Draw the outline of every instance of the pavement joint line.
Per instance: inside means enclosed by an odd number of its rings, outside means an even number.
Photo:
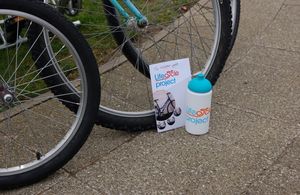
[[[101,194],[97,189],[92,186],[89,185],[87,181],[84,181],[76,176],[76,174],[69,174],[71,175],[67,178],[72,178],[83,184],[87,187],[95,191],[100,194]],[[92,164],[95,164],[97,162],[99,162],[97,161],[94,163]],[[84,170],[83,168],[82,170]],[[54,187],[53,185],[52,187]]]
[[[224,140],[223,140],[219,137],[209,135],[208,137],[209,137],[221,142],[222,143],[226,145],[234,148],[238,150],[242,151],[251,156],[253,156],[252,153],[243,148],[242,148],[235,144],[237,143],[230,143]],[[248,186],[250,186],[253,182],[254,181],[259,177],[260,173],[264,171],[270,167],[268,165],[268,167],[261,170],[257,175],[258,176],[254,176],[254,178],[247,182],[246,182],[244,187],[241,187],[242,192],[241,193],[242,195],[244,191],[247,191]],[[267,161],[272,162],[270,166],[274,163],[273,162],[272,160],[262,156],[261,159]]]
[[[293,53],[300,54],[300,50],[298,51],[288,49],[282,48],[273,47],[269,46],[259,45],[254,43],[254,46],[257,47],[263,48],[276,50],[290,52],[288,53]]]
[[[300,6],[299,4],[288,4],[284,3],[285,6],[298,6],[296,7]]]
[[[241,195],[250,195],[246,192],[248,192],[248,190],[250,190],[252,185],[258,182],[258,181],[252,183],[246,187],[245,186],[245,190],[241,192]],[[261,182],[261,177],[260,179],[261,183],[262,183],[270,188],[280,189],[283,187],[279,187],[271,186],[271,185],[266,183],[262,181]]]
[[[228,72],[229,72],[233,69],[239,66],[240,66],[239,62],[243,61],[248,55],[252,50],[254,47],[254,45],[250,45],[250,46],[245,53],[245,54],[240,57],[236,61],[232,62],[232,65],[227,68],[226,69],[226,64],[224,70],[220,73],[223,75],[224,73],[224,75]]]
[[[233,63],[235,64],[231,66],[226,70],[224,70],[221,74],[223,75],[227,75],[231,70],[236,68],[237,67],[242,65],[238,64]],[[271,68],[282,71],[283,70],[276,67],[265,64],[262,61],[259,65],[261,66],[265,66],[266,67]],[[251,60],[252,57],[250,57],[247,55],[246,55],[242,58],[244,59],[239,59],[237,62],[237,63],[242,62],[244,61],[242,60],[247,60],[247,59]],[[258,65],[257,63],[250,62],[246,62],[253,65]],[[293,74],[298,74],[296,73],[292,72],[294,73]],[[274,49],[276,48],[271,48]],[[294,52],[297,53],[299,52]],[[297,75],[293,75],[295,76]]]
[[[296,136],[294,137],[293,138],[289,140],[289,144],[288,142],[282,151],[277,157],[274,161],[275,164],[279,164],[279,160],[284,156],[286,152],[293,144],[294,142],[295,144],[296,139],[299,137],[300,133],[299,131],[298,134],[294,135]],[[290,169],[292,168],[286,167]]]
[[[282,156],[284,156],[284,152],[288,149],[290,148],[290,147],[295,141],[299,136],[300,138],[300,130],[295,136],[290,139],[288,139],[288,143],[283,148],[282,152],[276,156],[276,157],[272,159],[272,158],[263,157],[263,155],[261,158],[267,161],[273,162],[271,163],[273,164],[277,164],[277,163]],[[222,142],[223,143],[229,146],[235,147],[237,149],[245,151],[247,153],[249,153],[249,151],[236,145],[236,142],[231,143],[226,141],[227,140],[222,140],[222,138],[215,136],[208,136]],[[251,156],[251,151],[250,154]]]
[[[39,195],[44,193],[51,189],[52,188],[56,185],[62,181],[58,181],[53,183],[47,187],[43,189],[41,189],[43,190],[37,193],[35,193],[35,195]]]
[[[139,133],[135,133],[137,134],[133,136],[126,140],[122,143],[112,149],[107,152],[107,155],[102,156],[104,157],[107,156],[114,151],[121,147],[127,143],[129,143],[137,137],[143,133],[141,132],[137,132]]]
[[[241,108],[238,106],[232,104],[228,104],[215,101],[212,102],[218,105],[225,106],[232,109],[242,111],[246,113],[255,115],[256,116],[262,117],[262,118],[280,122],[287,123],[292,122],[290,121],[281,119],[281,118],[272,117],[268,115],[265,115],[261,113],[248,109]],[[291,125],[294,126],[299,126],[299,124],[295,124],[296,125]],[[297,121],[293,121],[295,122],[297,123]]]
[[[277,17],[279,13],[282,9],[284,5],[285,0],[277,11],[274,17],[270,20],[269,24],[267,24],[265,28],[264,28],[260,31],[256,33],[257,34],[253,36],[252,41],[253,45],[252,43],[249,48],[244,55],[243,54],[240,58],[233,62],[233,65],[226,69],[226,65],[225,68],[223,71],[225,73],[229,71],[233,68],[237,67],[239,65],[238,62],[242,60],[243,60],[243,58],[247,56],[251,50],[255,45],[255,40],[256,40],[261,37],[263,32],[266,31],[267,27],[268,29],[269,27]]]
[[[271,186],[262,181],[264,180],[263,179],[267,177],[267,176],[271,174],[272,170],[271,170],[275,165],[280,164],[279,161],[284,155],[287,150],[295,141],[300,135],[300,131],[295,137],[290,140],[290,142],[285,146],[283,150],[274,160],[270,160],[272,163],[265,169],[258,174],[257,177],[253,178],[252,182],[248,182],[250,183],[245,185],[249,187],[246,187],[249,189],[255,182],[254,180],[258,178],[260,178],[256,181],[258,181],[260,180],[263,184],[279,189],[282,189],[275,186]],[[290,170],[295,170],[286,166],[282,165],[284,167],[288,168]],[[243,193],[247,192],[247,189],[243,192]]]
[[[126,140],[120,144],[116,146],[101,156],[101,158],[97,159],[96,160],[89,163],[88,164],[77,171],[73,173],[69,171],[64,167],[61,169],[65,169],[63,170],[65,171],[69,174],[77,178],[78,179],[76,175],[78,172],[82,171],[91,166],[92,166],[98,162],[102,161],[104,158],[108,156],[114,151],[121,147],[127,143],[131,142],[133,140],[143,132],[140,132]]]
[[[271,164],[269,165],[261,171],[255,176],[247,183],[246,183],[245,187],[245,191],[243,192],[247,192],[247,189],[251,188],[252,185],[259,181],[263,182],[265,184],[263,181],[263,179],[267,177],[270,173],[272,168],[273,168],[275,164],[276,166],[275,159],[273,162],[271,159]],[[273,186],[268,185],[268,186],[273,187]]]
[[[54,186],[60,182],[58,182],[54,184],[48,187],[47,187],[41,191],[37,193],[34,194],[36,195],[40,195],[48,191],[49,190]]]
[[[248,151],[234,144],[233,144],[221,139],[218,137],[208,135],[208,138],[216,140],[222,143],[223,144],[227,145],[227,146],[235,148],[246,153],[249,153]],[[98,190],[91,186],[85,181],[82,180],[76,176],[76,174],[69,173],[69,177],[72,177],[80,182],[84,184],[88,187],[94,190],[99,193],[101,193]],[[124,142],[125,143],[120,144],[120,146],[130,142],[131,141],[141,134],[140,132],[138,135],[134,137],[129,140]],[[269,159],[262,157],[264,160],[268,160],[271,161]],[[246,186],[241,189],[247,188],[247,184],[246,182]],[[118,148],[114,148],[111,152],[117,149]],[[110,155],[107,152],[106,156]],[[94,164],[100,161],[97,161],[92,164]],[[85,168],[81,170],[79,171],[81,171],[85,169]],[[54,185],[50,187],[52,188]],[[252,182],[251,180],[249,183]],[[255,179],[254,177],[253,181]],[[55,186],[57,184],[56,182]],[[248,154],[250,155],[252,154]],[[92,165],[91,163],[90,165]]]
[[[88,181],[83,181],[75,176],[70,176],[72,177],[76,180],[83,184],[87,187],[95,191],[100,194],[101,194],[97,189],[92,186],[91,186],[86,182]]]
[[[52,98],[49,98],[41,99],[46,96],[46,97],[49,96],[50,92],[48,92],[39,96],[37,96],[37,101],[35,98],[30,102],[25,103],[24,108],[20,105],[22,104],[16,106],[12,108],[12,113],[10,118],[12,118],[18,115],[26,110],[29,110],[46,102],[50,100]],[[8,119],[9,118],[1,117],[0,118],[0,124]]]
[[[254,45],[255,47],[255,42],[260,38],[261,38],[263,33],[267,30],[276,19],[280,12],[284,6],[284,1],[273,17],[267,25],[261,30],[256,33],[257,34],[253,36],[251,48],[252,49]],[[248,52],[247,53],[248,55]]]
[[[257,180],[257,179],[261,174],[263,172],[269,168],[269,167],[273,165],[273,164],[276,159],[274,160],[272,160],[262,156],[261,158],[262,160],[272,162],[269,166],[261,170],[257,175],[253,177],[250,181],[246,182],[244,187],[241,187],[242,192],[241,193],[242,195],[244,191],[247,191],[248,186],[250,186],[253,182]],[[218,137],[212,136],[209,135],[208,137],[215,139],[220,142],[227,145],[228,146],[235,148],[246,153],[251,156],[253,156],[252,153],[243,148],[240,147],[234,143],[230,143],[225,141]]]
[[[94,191],[95,191],[100,194],[100,192],[96,189],[91,186],[87,183],[79,179],[74,175],[72,174],[68,174],[70,175],[66,178],[69,179],[74,179],[82,184],[84,184],[85,187],[89,188]],[[43,192],[46,192],[50,190],[54,187],[55,187],[55,185],[56,185],[60,182],[54,183],[56,184],[54,185],[53,185],[48,189]]]
[[[273,18],[271,20],[269,24],[267,24],[265,28],[259,33],[257,34],[261,34],[261,33],[266,31],[270,26],[277,18],[277,17],[284,6],[285,6],[284,3],[286,0],[285,0],[277,11]]]
[[[73,175],[77,173],[72,173],[72,172],[65,168],[65,167],[64,165],[61,169],[67,173],[72,176],[75,176]],[[76,156],[76,155],[75,154],[75,156]],[[71,160],[72,160],[72,159],[71,158]],[[81,170],[80,169],[80,171],[81,171]]]
[[[288,72],[292,73],[292,76],[296,76],[297,78],[297,74],[298,74],[300,73],[295,73],[295,71],[283,69],[281,69],[277,67],[266,64],[262,62],[259,63],[259,64],[251,62],[248,62],[246,61],[247,64],[252,65],[265,67],[275,70],[283,72]],[[243,59],[252,60],[252,57],[247,56]],[[293,83],[293,81],[289,82],[291,83],[287,83],[289,84]]]

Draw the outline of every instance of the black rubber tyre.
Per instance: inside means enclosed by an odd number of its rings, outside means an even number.
[[[232,50],[235,43],[238,32],[239,26],[240,17],[241,5],[240,0],[231,0],[233,1],[237,4],[233,7],[231,8],[233,9],[235,8],[236,9],[235,12],[236,13],[235,17],[234,21],[235,20],[232,24],[232,32],[229,45],[228,52],[228,57],[230,54],[231,50]]]
[[[65,36],[77,52],[82,63],[86,79],[87,93],[86,92],[87,101],[85,102],[86,108],[82,113],[82,119],[76,131],[74,135],[70,136],[70,140],[57,151],[50,156],[48,160],[43,161],[43,163],[37,164],[30,168],[24,168],[24,170],[14,171],[0,172],[0,188],[4,189],[26,185],[36,182],[54,172],[63,166],[77,153],[88,137],[92,129],[97,111],[98,110],[100,90],[100,81],[96,61],[87,43],[84,39],[72,24],[64,19],[64,17],[51,7],[35,0],[13,0],[15,1],[0,0],[0,9],[16,11],[29,14],[40,19],[50,24]],[[30,30],[33,32],[35,27]],[[31,34],[32,39],[35,35]],[[38,52],[38,48],[36,48],[36,52]],[[73,109],[77,109],[77,107],[73,107]],[[36,53],[32,55],[38,55]]]

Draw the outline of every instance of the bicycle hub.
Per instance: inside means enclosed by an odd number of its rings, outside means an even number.
[[[2,103],[8,105],[12,103],[14,99],[14,97],[12,93],[8,90],[7,89],[4,85],[0,84],[0,99]]]

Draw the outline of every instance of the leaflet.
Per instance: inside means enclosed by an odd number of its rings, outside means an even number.
[[[156,64],[150,65],[150,72],[152,89],[153,95],[153,99],[158,132],[163,132],[184,126],[185,124],[185,116],[184,112],[186,109],[186,90],[188,83],[191,78],[190,62],[188,58],[164,62]]]

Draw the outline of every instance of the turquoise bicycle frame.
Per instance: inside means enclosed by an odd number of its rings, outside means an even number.
[[[123,0],[124,3],[132,13],[135,17],[137,22],[137,25],[140,27],[144,27],[148,25],[148,22],[147,17],[144,16],[133,3],[129,0]],[[120,4],[118,1],[119,0],[110,0],[111,2],[118,11],[126,20],[127,21],[128,21],[132,18],[130,16]]]

